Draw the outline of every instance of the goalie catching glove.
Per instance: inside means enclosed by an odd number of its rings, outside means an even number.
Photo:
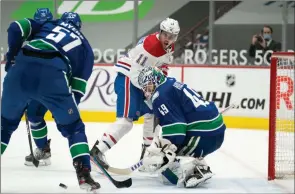
[[[170,163],[174,162],[176,156],[175,152],[177,151],[177,147],[168,140],[155,138],[155,140],[147,149],[147,154],[143,159],[143,167],[149,172],[160,172],[164,171],[168,167]]]

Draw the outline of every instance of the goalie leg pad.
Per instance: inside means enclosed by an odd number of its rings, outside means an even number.
[[[194,170],[194,173],[188,176],[187,177],[184,183],[184,184],[186,188],[195,188],[199,186],[204,183],[214,175],[211,171],[209,166],[196,166]]]
[[[104,153],[105,151],[109,149],[113,146],[126,134],[132,129],[133,125],[133,121],[127,118],[117,118],[117,120],[112,124],[110,129],[104,133],[98,146],[99,150]]]
[[[159,177],[163,184],[175,184],[179,187],[192,188],[198,187],[209,179],[214,175],[211,171],[209,166],[207,166],[205,161],[204,160],[200,160],[190,157],[176,157],[176,160],[168,166],[170,167],[161,173]]]
[[[143,137],[144,145],[149,146],[150,146],[153,140],[154,134],[154,115],[152,114],[145,114],[144,116],[143,133]]]

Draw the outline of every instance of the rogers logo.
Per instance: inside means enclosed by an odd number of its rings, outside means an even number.
[[[294,81],[288,76],[277,76],[276,93],[276,108],[279,109],[283,107],[281,107],[282,103],[281,102],[283,101],[287,110],[294,110],[294,104],[293,104],[292,105],[292,96],[294,93]],[[295,102],[293,100],[293,103]],[[293,98],[294,100],[294,96]]]

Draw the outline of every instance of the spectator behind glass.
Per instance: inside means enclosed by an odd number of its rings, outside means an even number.
[[[257,51],[261,53],[258,54],[257,52],[257,55],[262,55],[263,58],[264,56],[264,54],[268,51],[270,50],[274,52],[281,51],[281,43],[276,41],[272,39],[273,29],[269,26],[264,26],[260,34],[257,34],[252,37],[252,44],[250,45],[249,52],[249,56],[251,57],[257,58],[255,59],[259,64],[258,59],[259,61],[258,57],[256,57],[256,53]],[[270,63],[271,52],[270,54],[269,51],[266,57],[268,63]]]

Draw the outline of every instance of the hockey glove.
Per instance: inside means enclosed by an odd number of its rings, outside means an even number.
[[[15,63],[14,57],[13,59],[9,59],[8,55],[6,55],[6,61],[7,59],[5,66],[5,71],[8,72],[8,71]]]
[[[164,171],[168,167],[170,163],[174,162],[176,155],[175,153],[177,149],[177,147],[168,140],[155,138],[155,140],[151,145],[151,146],[147,148],[147,152],[148,154],[144,157],[143,162],[144,165],[147,170],[148,168],[150,172],[160,172]]]

